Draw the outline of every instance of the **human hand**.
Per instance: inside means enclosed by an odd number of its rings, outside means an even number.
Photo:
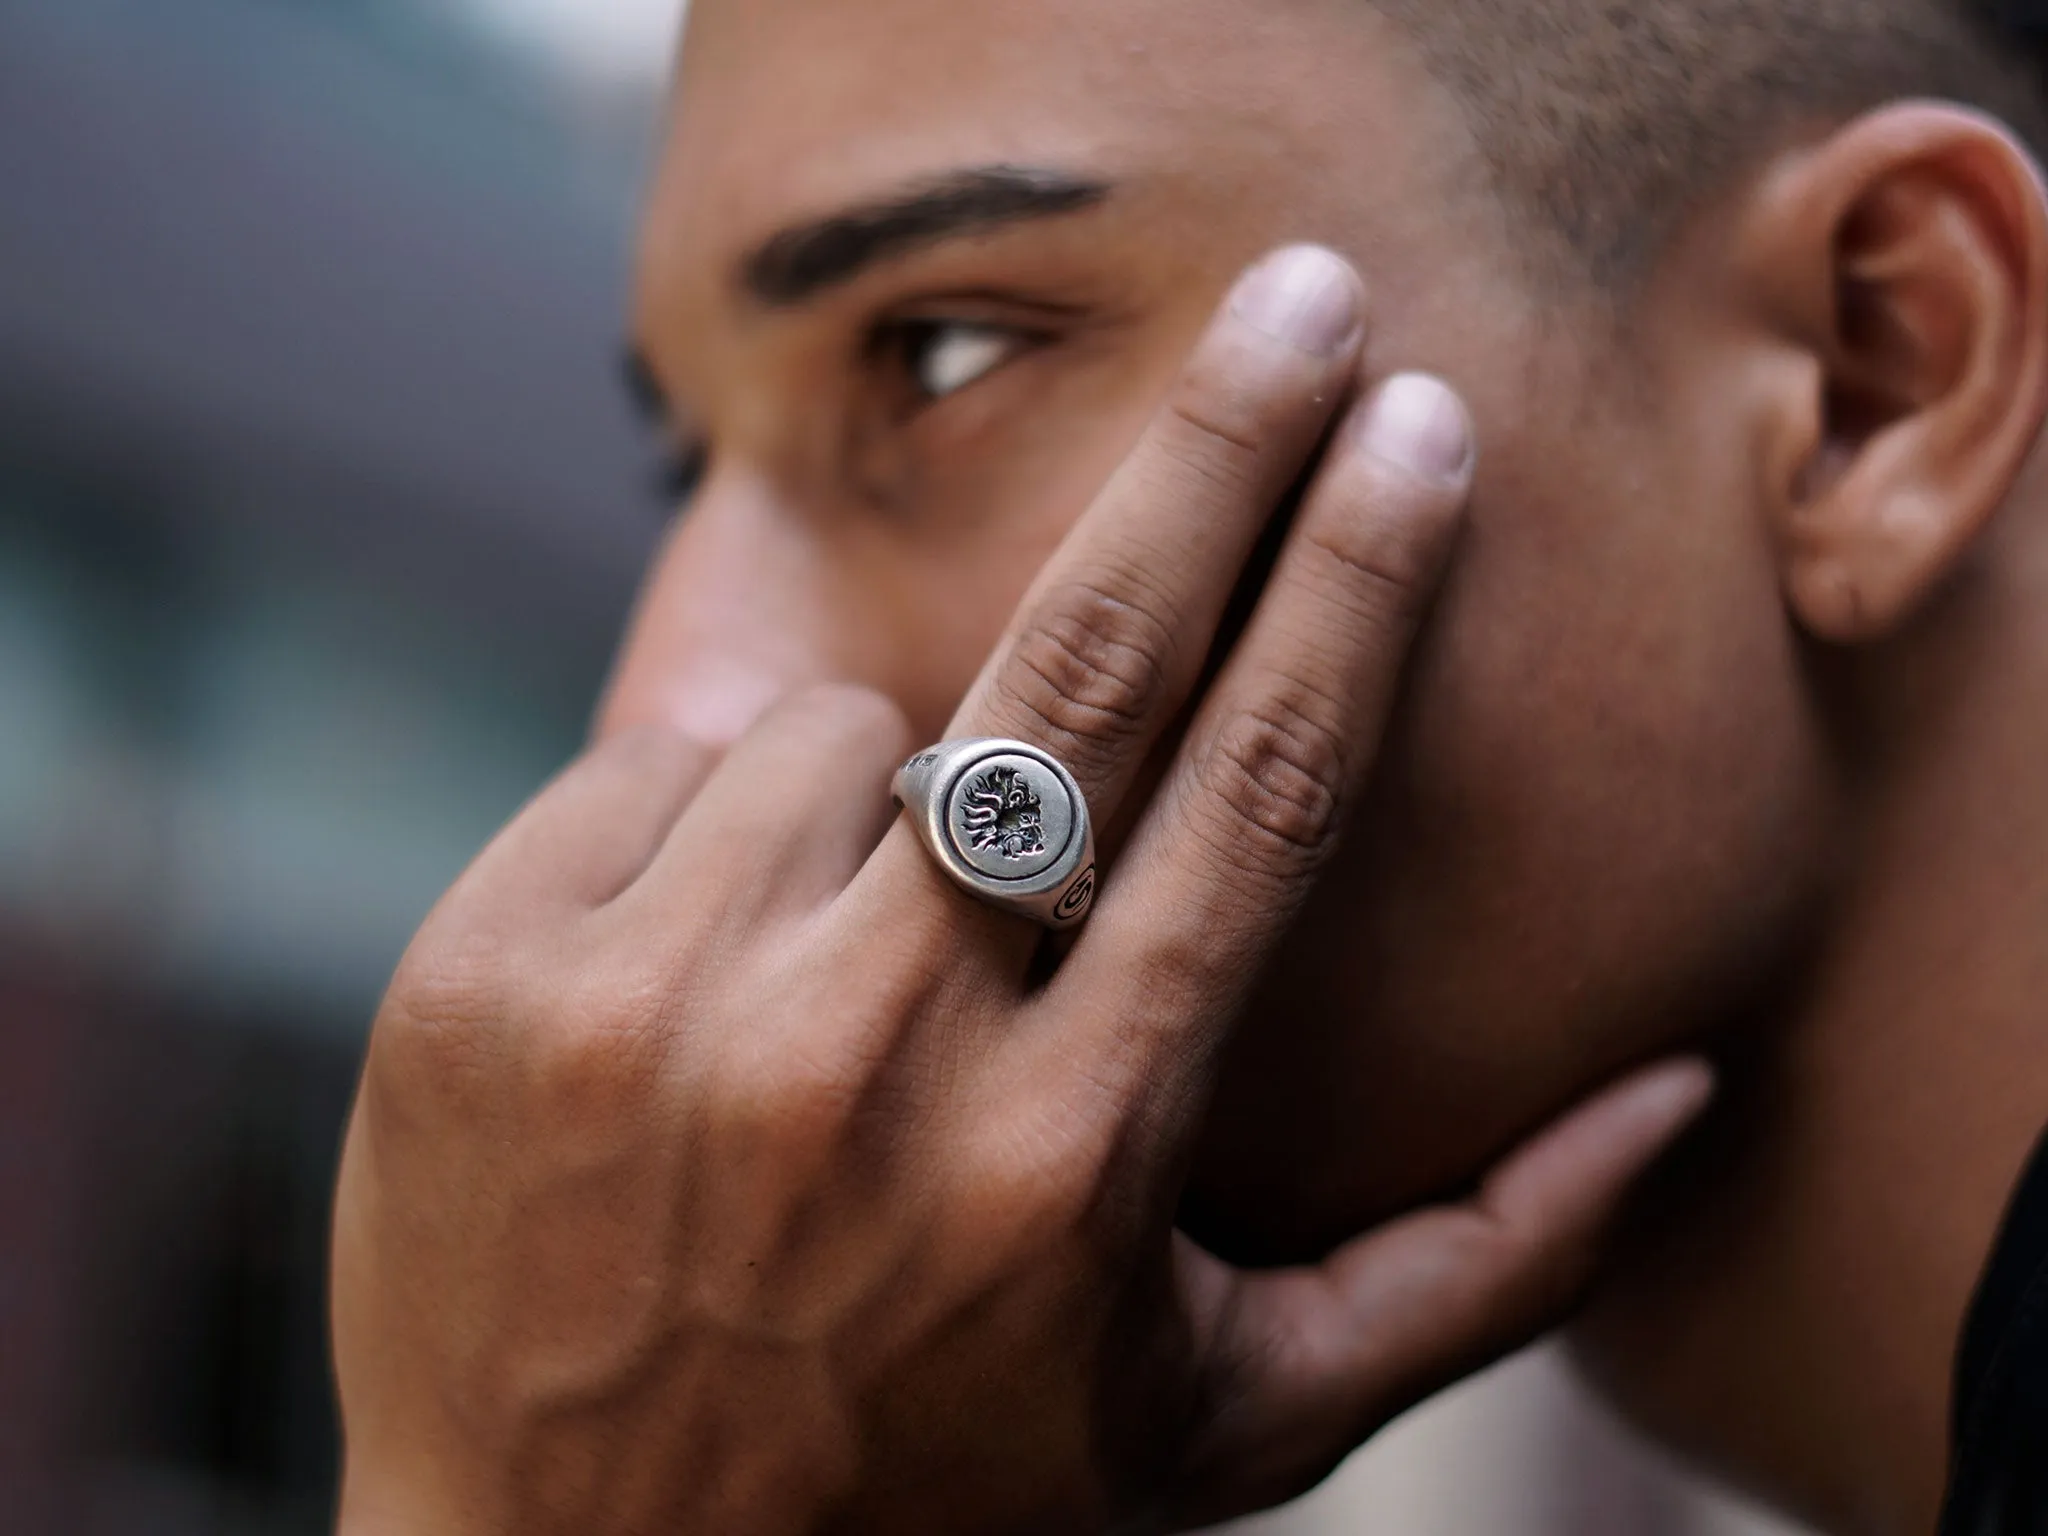
[[[1235,1272],[1175,1233],[1174,1214],[1220,1046],[1330,853],[1371,764],[1407,646],[1445,565],[1471,478],[1470,428],[1456,398],[1435,381],[1404,376],[1349,403],[1364,330],[1357,278],[1328,253],[1298,250],[1265,262],[1239,286],[1145,436],[1031,591],[948,734],[1024,738],[1070,766],[1100,824],[1132,827],[1089,924],[1048,977],[1039,932],[946,881],[905,823],[889,828],[888,779],[914,743],[886,701],[843,689],[791,698],[724,754],[654,729],[602,742],[535,801],[460,880],[417,937],[379,1014],[344,1160],[335,1221],[333,1328],[348,1451],[342,1519],[348,1533],[953,1532],[1151,1528],[1217,1520],[1302,1493],[1396,1412],[1558,1320],[1588,1275],[1602,1227],[1631,1180],[1704,1101],[1706,1070],[1681,1063],[1610,1090],[1508,1161],[1468,1205],[1411,1214],[1302,1272]],[[1324,434],[1330,435],[1255,611],[1207,688],[1203,673],[1247,561]]]

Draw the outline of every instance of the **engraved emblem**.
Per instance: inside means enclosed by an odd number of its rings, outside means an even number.
[[[1072,920],[1089,906],[1095,893],[1096,877],[1096,866],[1090,865],[1069,889],[1055,911],[1055,916],[1062,921]]]
[[[1020,861],[1046,853],[1041,801],[1017,769],[1001,766],[978,776],[968,786],[963,803],[962,820],[974,850],[981,852],[994,852],[1009,860]]]

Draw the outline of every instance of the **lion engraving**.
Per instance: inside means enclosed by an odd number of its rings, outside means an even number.
[[[1042,803],[1017,769],[996,767],[970,783],[963,805],[962,818],[973,848],[980,852],[994,851],[1006,859],[1020,861],[1046,852],[1042,821]]]

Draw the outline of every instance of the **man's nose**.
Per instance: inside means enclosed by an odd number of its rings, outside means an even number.
[[[831,565],[814,525],[758,478],[737,472],[712,475],[685,511],[648,572],[596,725],[600,736],[640,724],[663,723],[714,744],[734,741],[776,701],[792,692],[821,682],[859,680],[849,649],[836,638],[848,632],[847,615],[837,614]]]

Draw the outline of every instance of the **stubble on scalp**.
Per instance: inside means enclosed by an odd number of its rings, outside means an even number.
[[[1887,101],[1914,97],[1952,100],[2001,117],[2039,152],[2048,141],[2048,43],[2022,36],[1991,17],[1992,0],[1367,0],[1412,39],[1430,69],[1461,103],[1501,199],[1565,267],[1605,288],[1625,287],[1645,270],[1688,214],[1752,162],[1805,132],[1823,131]]]

